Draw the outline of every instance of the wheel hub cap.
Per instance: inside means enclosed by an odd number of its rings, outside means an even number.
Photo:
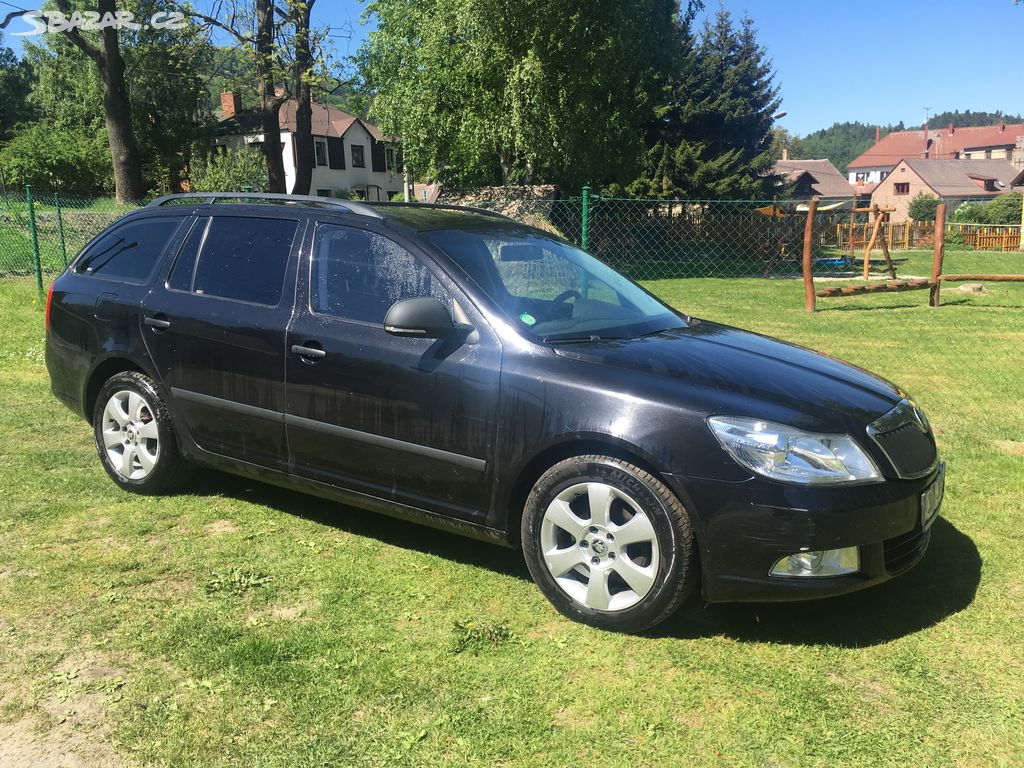
[[[540,543],[544,562],[558,586],[573,600],[589,608],[608,612],[623,610],[642,600],[654,586],[660,559],[660,551],[651,518],[633,498],[613,486],[598,482],[584,482],[569,487],[559,493],[546,509],[541,522]]]
[[[105,405],[100,426],[102,446],[110,466],[120,475],[131,480],[141,480],[148,476],[156,467],[160,452],[159,431],[153,409],[143,396],[134,391],[122,390],[111,396]]]

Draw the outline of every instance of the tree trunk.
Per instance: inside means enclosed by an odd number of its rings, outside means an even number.
[[[255,42],[255,67],[258,83],[263,139],[262,150],[267,163],[268,175],[268,191],[278,193],[287,192],[283,155],[282,138],[279,119],[279,111],[284,98],[276,93],[273,71],[274,14],[272,0],[257,0],[256,9],[257,32]]]
[[[115,183],[116,199],[121,202],[141,200],[146,193],[141,174],[141,162],[131,123],[131,108],[125,76],[125,65],[120,50],[117,30],[110,25],[100,31],[100,47],[82,37],[76,28],[72,28],[64,32],[68,39],[91,58],[97,66],[101,77],[106,127]],[[117,13],[116,0],[98,0],[97,9],[101,17],[114,17]],[[66,15],[71,15],[72,10],[67,0],[57,0],[57,7]]]
[[[310,193],[313,169],[315,164],[315,151],[312,130],[312,112],[310,78],[313,67],[313,59],[310,41],[310,20],[311,10],[315,0],[307,0],[303,2],[294,2],[291,9],[292,20],[295,27],[295,51],[293,71],[293,90],[296,100],[296,124],[295,131],[296,165],[296,175],[292,193],[305,195]]]

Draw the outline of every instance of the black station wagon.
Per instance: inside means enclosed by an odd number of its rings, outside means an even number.
[[[535,582],[559,611],[574,619],[609,629],[638,631],[664,620],[697,588],[706,601],[775,601],[835,595],[877,584],[912,567],[923,555],[942,499],[943,471],[928,420],[901,389],[863,370],[799,347],[682,314],[558,236],[483,210],[415,204],[369,204],[319,198],[227,194],[166,196],[121,219],[91,241],[53,285],[47,303],[47,363],[55,396],[92,422],[100,462],[119,487],[139,493],[163,493],[183,481],[195,463],[521,549]]]

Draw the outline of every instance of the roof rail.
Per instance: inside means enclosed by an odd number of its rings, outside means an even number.
[[[503,219],[516,221],[514,218],[493,210],[471,206],[452,204],[439,203],[405,202],[398,201],[394,202],[382,202],[373,204],[378,207],[402,207],[466,211]]]
[[[212,204],[220,200],[250,200],[302,204],[338,208],[354,214],[382,219],[382,215],[371,207],[361,202],[318,196],[254,192],[191,192],[164,195],[155,199],[147,204],[146,208],[160,207],[176,201],[193,199]]]

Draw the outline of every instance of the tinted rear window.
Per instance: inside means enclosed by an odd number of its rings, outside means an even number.
[[[275,305],[279,303],[289,255],[297,227],[295,220],[215,216],[209,225],[192,282],[193,290],[197,293],[265,305]],[[176,283],[179,276],[173,275]]]
[[[144,282],[151,274],[158,259],[182,220],[177,217],[160,217],[162,218],[131,222],[119,227],[104,235],[85,252],[74,268],[77,273],[120,279],[135,282]]]

